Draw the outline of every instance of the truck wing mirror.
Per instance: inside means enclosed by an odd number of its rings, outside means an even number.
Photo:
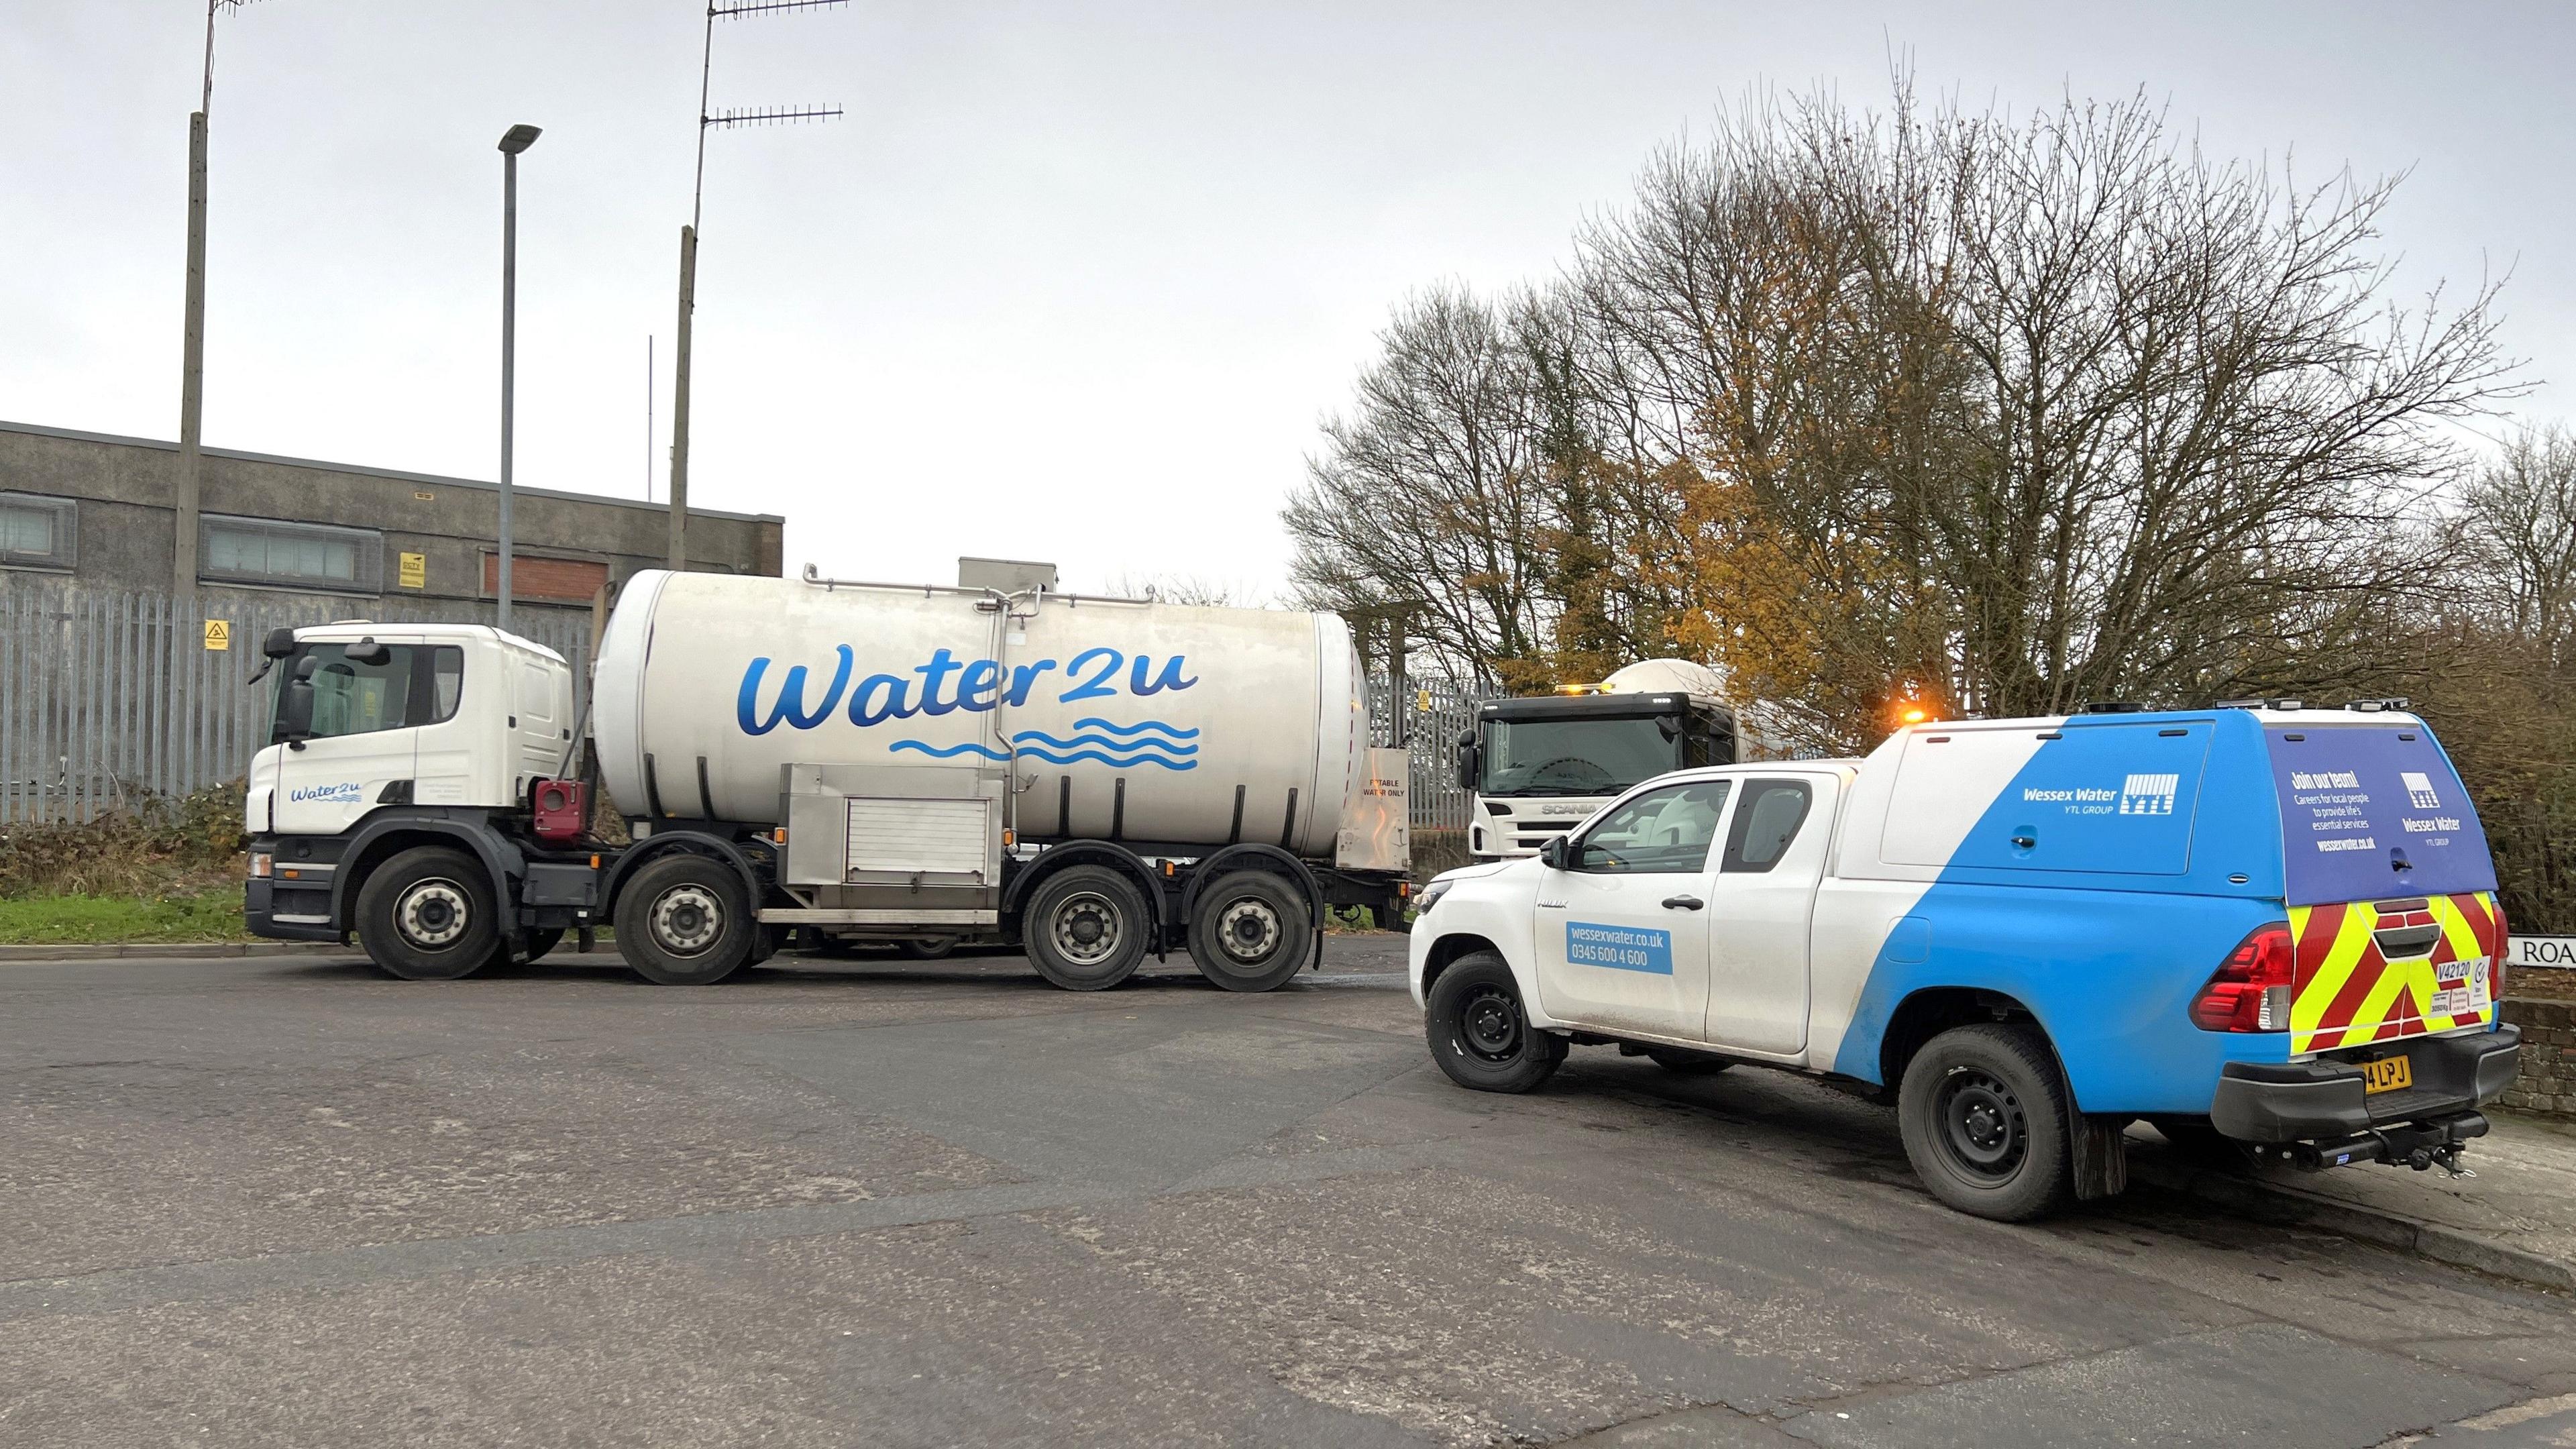
[[[1455,755],[1458,781],[1460,788],[1471,792],[1475,790],[1481,770],[1481,752],[1473,734],[1462,737],[1457,746]]]
[[[1558,835],[1548,839],[1539,850],[1539,858],[1548,869],[1563,871],[1571,869],[1572,855],[1568,836]]]
[[[254,685],[266,677],[278,661],[293,656],[296,644],[293,628],[281,627],[271,630],[264,638],[261,650],[262,662],[245,682]]]
[[[314,705],[314,687],[311,680],[319,662],[315,656],[308,655],[296,662],[283,691],[278,729],[279,738],[293,750],[303,750],[305,739],[311,736]]]

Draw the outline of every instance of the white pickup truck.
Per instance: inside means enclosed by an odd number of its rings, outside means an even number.
[[[1866,758],[1688,769],[1640,784],[1531,858],[1450,871],[1424,891],[1411,941],[1411,979],[1435,1060],[1455,1082],[1487,1091],[1524,1092],[1546,1080],[1573,1045],[1617,1045],[1683,1072],[1754,1062],[1836,1077],[1892,1093],[1909,1157],[1934,1194],[1963,1211],[2023,1220],[2124,1186],[2123,1129],[2134,1120],[2313,1168],[2368,1161],[2454,1170],[2463,1145],[2488,1127],[2476,1109],[2513,1081],[2519,1033],[2495,1012],[2506,933],[2485,838],[2448,756],[2399,701],[2342,710],[2244,707],[1913,725]]]

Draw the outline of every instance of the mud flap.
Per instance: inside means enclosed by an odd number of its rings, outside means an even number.
[[[2124,1134],[2129,1118],[2100,1114],[2075,1114],[2071,1145],[2073,1184],[2078,1201],[2093,1201],[2123,1194],[2129,1182]]]

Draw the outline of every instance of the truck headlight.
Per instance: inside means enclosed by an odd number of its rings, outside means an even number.
[[[1426,916],[1456,882],[1439,878],[1423,889],[1413,898],[1417,916]]]
[[[249,857],[249,876],[255,879],[272,877],[274,868],[274,859],[272,854],[265,852],[252,852]]]

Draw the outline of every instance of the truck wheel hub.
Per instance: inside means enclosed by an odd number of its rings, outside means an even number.
[[[1078,964],[1091,965],[1110,958],[1117,950],[1120,938],[1118,914],[1115,906],[1102,895],[1086,892],[1068,898],[1056,909],[1053,934],[1056,946],[1065,957]]]
[[[1518,1050],[1521,1028],[1520,1016],[1514,1003],[1500,991],[1488,987],[1481,990],[1466,1002],[1461,1013],[1461,1022],[1470,1050],[1489,1060],[1501,1061],[1510,1059]]]
[[[694,955],[709,949],[721,935],[724,927],[723,907],[712,892],[701,886],[684,885],[665,892],[656,902],[651,919],[657,944],[676,955]]]
[[[2020,1104],[2008,1086],[1982,1071],[1955,1072],[1944,1085],[1940,1110],[1944,1139],[1959,1164],[1981,1175],[1993,1177],[2010,1176],[2025,1150],[2026,1126]]]
[[[397,921],[404,938],[416,945],[432,949],[447,946],[464,934],[469,922],[468,903],[462,888],[450,880],[433,879],[417,882],[404,892],[397,902]]]
[[[1218,936],[1227,954],[1241,961],[1256,962],[1270,955],[1278,943],[1281,934],[1278,916],[1267,903],[1254,899],[1245,899],[1229,903],[1220,914]]]

